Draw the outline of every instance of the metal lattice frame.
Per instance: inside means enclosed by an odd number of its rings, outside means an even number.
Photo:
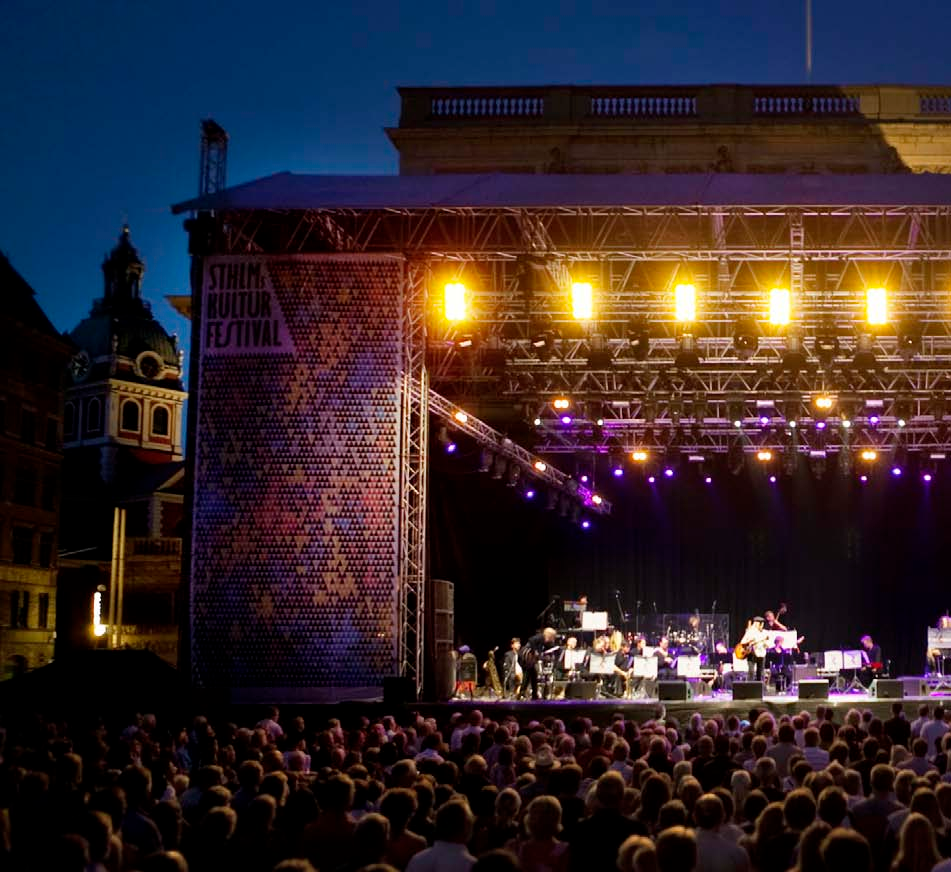
[[[423,682],[426,558],[426,508],[428,453],[428,418],[429,386],[425,363],[426,327],[425,319],[427,286],[425,264],[407,262],[404,272],[402,303],[403,370],[400,376],[401,418],[399,457],[400,488],[399,503],[399,524],[398,611],[398,674],[413,681],[418,695]]]

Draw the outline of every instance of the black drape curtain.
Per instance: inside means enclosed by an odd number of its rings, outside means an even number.
[[[525,637],[538,629],[536,617],[555,595],[570,599],[587,592],[592,606],[609,610],[613,622],[619,622],[617,598],[625,611],[646,621],[652,612],[712,611],[713,604],[730,615],[732,643],[740,638],[748,616],[789,604],[783,621],[807,637],[803,645],[808,651],[859,647],[859,637],[869,632],[892,663],[892,675],[922,673],[927,629],[951,603],[946,571],[951,555],[945,530],[951,513],[951,480],[937,479],[927,486],[914,475],[895,482],[885,470],[867,484],[829,472],[819,480],[806,470],[771,485],[763,471],[717,474],[711,485],[687,468],[650,486],[641,474],[609,482],[604,490],[615,506],[610,518],[593,517],[588,532],[547,508],[541,487],[532,501],[524,498],[525,485],[513,488],[478,472],[462,458],[435,457],[430,471],[430,575],[455,582],[456,641],[470,645],[482,656],[495,645],[505,648],[511,635]]]

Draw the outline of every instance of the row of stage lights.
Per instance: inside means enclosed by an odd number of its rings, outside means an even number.
[[[469,293],[464,283],[454,282],[444,285],[443,313],[446,320],[452,323],[466,322],[470,317]],[[767,313],[768,323],[774,326],[786,326],[792,321],[792,301],[790,289],[776,286],[770,290]],[[865,321],[871,327],[882,327],[888,323],[888,307],[887,290],[883,287],[868,287],[865,292]],[[674,319],[679,322],[689,324],[697,321],[697,292],[694,284],[676,284],[674,291]],[[572,317],[579,321],[590,321],[594,319],[594,292],[591,282],[573,282],[570,297]]]

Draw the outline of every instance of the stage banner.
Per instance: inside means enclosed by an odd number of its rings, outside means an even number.
[[[380,691],[384,677],[396,672],[399,394],[403,261],[389,257],[338,255],[208,257],[205,261],[200,313],[194,336],[200,344],[197,394],[191,412],[197,415],[190,601],[192,672],[195,685],[228,693],[232,700],[333,699]]]

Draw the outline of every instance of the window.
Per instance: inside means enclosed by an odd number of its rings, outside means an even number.
[[[54,533],[50,532],[44,532],[40,534],[39,557],[39,565],[47,569],[51,566],[53,557]]]
[[[167,408],[163,406],[158,406],[153,409],[152,416],[152,434],[160,436],[169,436],[169,412]]]
[[[17,626],[24,628],[29,627],[29,615],[30,595],[28,591],[22,591],[20,594],[20,607],[19,620]]]
[[[44,473],[42,483],[41,508],[46,511],[54,511],[56,506],[56,500],[58,489],[58,476],[56,472],[51,470]]]
[[[51,451],[57,451],[59,448],[59,423],[57,419],[52,417],[47,417],[46,426],[46,448]]]
[[[10,608],[9,619],[9,625],[11,628],[15,628],[19,625],[20,611],[20,591],[11,591],[9,601]]]
[[[95,434],[100,432],[102,424],[101,403],[99,399],[94,397],[88,401],[86,412],[86,431],[91,434]]]
[[[36,471],[32,467],[24,465],[18,465],[15,476],[14,491],[14,502],[20,505],[31,506],[35,505],[36,497]]]
[[[64,409],[64,439],[70,439],[75,437],[76,433],[76,410],[75,405],[71,402],[66,402]]]
[[[33,532],[31,528],[15,526],[12,533],[13,553],[13,561],[15,564],[28,565],[32,563]]]
[[[139,404],[133,400],[127,400],[123,402],[121,409],[121,422],[120,426],[122,430],[136,432],[140,431],[140,411]]]
[[[50,594],[44,593],[39,595],[38,600],[38,628],[45,629],[49,627]]]
[[[21,440],[28,444],[33,444],[36,439],[36,411],[24,408],[21,411]]]

